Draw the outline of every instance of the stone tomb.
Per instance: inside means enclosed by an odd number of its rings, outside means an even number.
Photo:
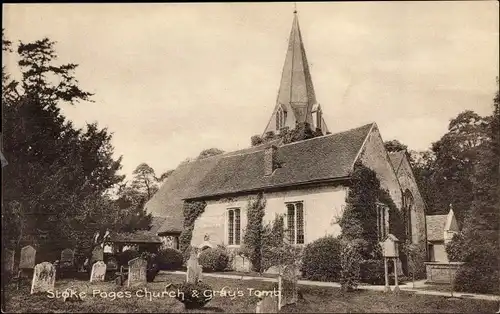
[[[134,259],[133,259],[128,262],[128,279],[127,286],[130,287],[145,284],[147,280],[146,274],[147,270],[147,262],[146,260],[139,257]]]
[[[90,278],[90,282],[101,282],[105,280],[106,271],[107,265],[102,261],[96,261],[92,266],[91,274]]]
[[[200,264],[199,266],[198,259],[195,253],[192,253],[188,261],[187,260],[187,265],[186,282],[195,284],[196,283],[202,280],[202,268]]]
[[[32,246],[28,245],[29,246],[26,246],[21,249],[20,256],[19,269],[33,269],[35,266],[36,251]]]
[[[298,272],[297,268],[293,265],[287,265],[283,267],[283,273],[279,276],[278,281],[278,287],[280,294],[278,305],[280,310],[284,306],[290,304],[295,304],[298,299]]]
[[[46,262],[42,262],[44,263],[37,264],[34,268],[32,283],[31,288],[31,294],[47,292],[49,290],[53,290],[55,284],[56,270],[53,264]]]

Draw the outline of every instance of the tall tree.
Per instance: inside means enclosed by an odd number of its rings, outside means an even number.
[[[116,221],[117,213],[108,203],[104,195],[107,190],[124,179],[117,172],[121,166],[121,157],[115,160],[111,143],[111,136],[106,129],[98,129],[97,124],[89,124],[83,129],[78,129],[61,114],[60,106],[64,104],[73,105],[81,101],[91,101],[91,94],[81,89],[74,75],[76,64],[56,65],[55,43],[46,38],[30,43],[19,43],[17,50],[21,80],[15,82],[2,67],[3,146],[5,155],[10,164],[4,168],[4,181],[2,215],[16,219],[19,223],[17,230],[10,225],[3,225],[10,237],[2,243],[13,248],[25,242],[34,242],[42,247],[55,249],[69,245],[76,245],[93,234],[95,229],[111,227]],[[3,52],[8,53],[12,51],[8,41],[3,37]],[[94,220],[96,224],[88,223],[89,219]]]
[[[403,151],[408,149],[407,145],[402,144],[400,141],[396,140],[389,140],[391,141],[386,141],[384,144],[385,147],[388,152],[392,152]]]

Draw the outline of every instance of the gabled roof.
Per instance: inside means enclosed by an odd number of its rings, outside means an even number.
[[[137,231],[132,233],[112,233],[106,241],[106,242],[121,243],[131,243],[142,244],[140,243],[149,244],[158,244],[162,243],[161,239],[150,231]]]
[[[427,240],[430,241],[444,241],[444,230],[448,215],[427,215],[426,217],[427,233]]]
[[[199,198],[250,191],[263,190],[271,188],[292,186],[294,185],[334,179],[345,178],[349,176],[354,162],[373,124],[369,124],[362,127],[339,133],[318,137],[281,146],[278,149],[278,159],[281,165],[271,176],[264,176],[264,149],[252,153],[223,157],[219,161],[198,184],[196,189],[186,198]]]
[[[355,162],[373,125],[368,124],[361,127],[342,132],[284,145],[278,146],[277,154],[281,166],[270,176],[264,176],[264,151],[271,143],[264,144],[259,146],[193,161],[180,165],[165,182],[159,190],[145,206],[146,210],[154,216],[165,218],[164,222],[157,233],[170,232],[181,232],[183,224],[183,200],[190,199],[205,199],[209,197],[279,188],[348,178]],[[279,145],[277,141],[273,143]]]

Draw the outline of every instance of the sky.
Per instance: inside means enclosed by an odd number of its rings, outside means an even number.
[[[123,156],[122,171],[129,179],[136,166],[143,162],[153,167],[158,174],[173,168],[188,157],[196,157],[203,149],[215,147],[228,151],[249,147],[251,135],[263,133],[274,108],[293,18],[294,3],[209,3],[103,4],[81,3],[77,4],[4,4],[3,26],[7,38],[15,43],[33,41],[47,37],[57,42],[58,62],[79,64],[75,74],[82,88],[93,93],[93,102],[63,107],[63,113],[79,127],[94,121],[112,131],[116,157]],[[450,119],[465,110],[473,110],[482,115],[490,115],[499,69],[499,5],[497,1],[423,2],[357,2],[297,3],[299,21],[317,98],[330,131],[335,133],[376,121],[384,140],[397,139],[415,150],[426,150],[446,132]],[[16,72],[15,56],[10,56],[7,61],[8,71]]]

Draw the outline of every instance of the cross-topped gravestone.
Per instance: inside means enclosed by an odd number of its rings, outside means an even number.
[[[61,256],[60,260],[61,264],[73,265],[74,261],[74,252],[72,249],[66,248],[61,252]]]
[[[284,306],[290,304],[295,304],[298,299],[298,271],[296,266],[292,264],[284,266],[280,275],[278,279],[278,288],[280,293],[278,305],[280,310]]]
[[[146,283],[147,262],[146,260],[139,257],[133,259],[128,262],[129,269],[128,270],[128,281],[127,286],[129,287],[138,285]]]
[[[202,268],[200,264],[199,266],[197,255],[195,250],[192,250],[189,260],[187,261],[187,265],[186,282],[191,283],[196,283],[202,280]]]
[[[90,282],[99,282],[104,281],[105,278],[107,265],[102,261],[98,261],[92,265],[91,275],[90,278]]]
[[[100,246],[96,246],[93,250],[91,260],[90,259],[91,264],[97,261],[103,261],[104,257],[104,251],[102,247]]]
[[[26,246],[21,249],[20,258],[19,269],[33,269],[35,266],[36,251],[32,246],[28,245],[29,246]]]
[[[54,289],[55,282],[56,272],[54,265],[48,262],[42,262],[44,263],[37,264],[34,268],[32,283],[31,288],[31,294],[39,293],[42,292],[46,292]]]

